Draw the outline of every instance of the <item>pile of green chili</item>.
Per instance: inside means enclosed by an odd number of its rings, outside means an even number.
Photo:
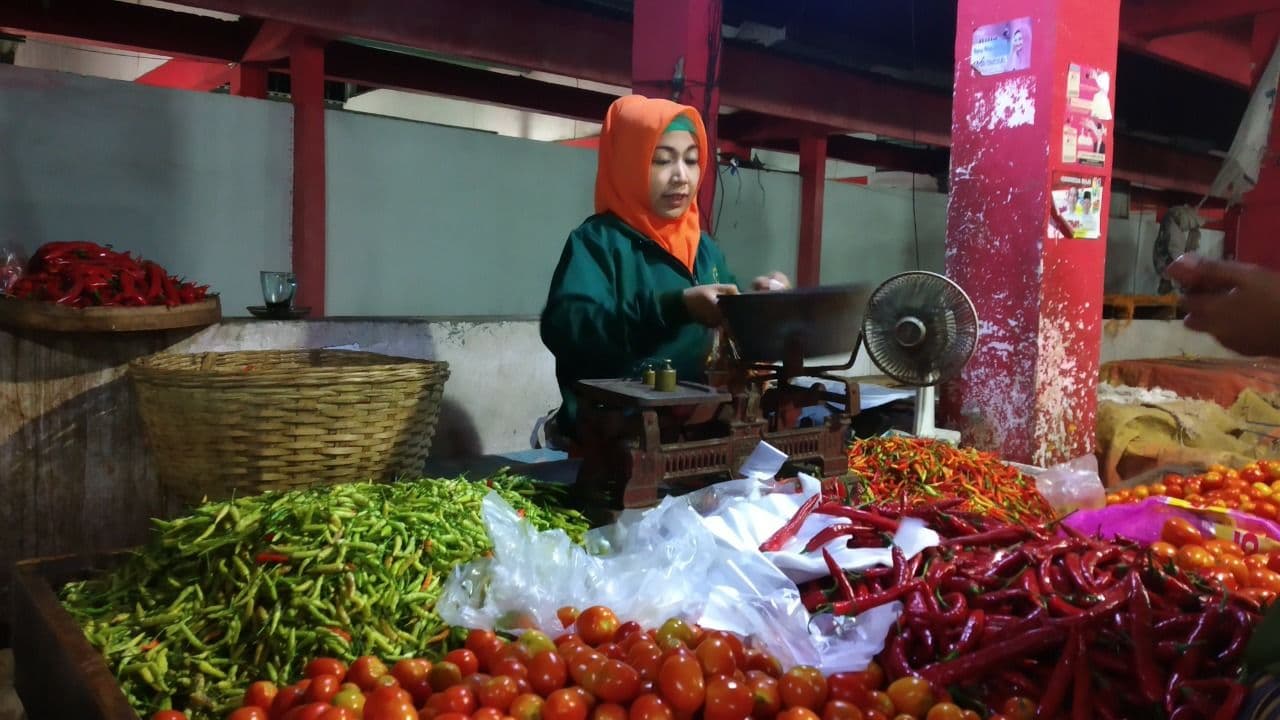
[[[480,516],[481,499],[494,489],[539,529],[562,528],[579,543],[588,526],[580,515],[555,505],[554,491],[522,479],[500,475],[486,481],[428,480],[390,484],[349,484],[205,504],[189,515],[172,521],[155,521],[156,536],[111,573],[65,586],[59,593],[65,607],[80,622],[91,644],[101,651],[134,707],[144,716],[160,709],[185,709],[194,717],[217,717],[236,705],[249,680],[288,681],[299,674],[305,658],[330,655],[347,661],[371,653],[388,660],[414,656],[434,657],[451,647],[455,639],[433,609],[449,570],[491,550]]]

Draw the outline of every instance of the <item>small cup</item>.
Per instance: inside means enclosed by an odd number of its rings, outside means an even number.
[[[296,278],[293,272],[261,271],[261,282],[264,301],[268,309],[275,310],[284,310],[290,307],[296,291]]]

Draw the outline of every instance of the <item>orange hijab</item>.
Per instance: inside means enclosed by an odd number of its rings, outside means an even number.
[[[705,129],[701,117],[695,108],[664,100],[633,95],[619,98],[609,108],[601,133],[595,193],[596,213],[612,212],[631,227],[655,242],[692,271],[701,234],[696,189],[689,208],[679,219],[671,220],[655,214],[649,204],[649,172],[654,152],[660,138],[677,117],[683,116],[692,122],[699,151],[700,178],[706,175],[708,154]]]

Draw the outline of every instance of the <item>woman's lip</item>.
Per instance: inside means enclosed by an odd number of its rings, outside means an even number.
[[[690,196],[686,193],[669,193],[662,196],[669,202],[683,202]]]

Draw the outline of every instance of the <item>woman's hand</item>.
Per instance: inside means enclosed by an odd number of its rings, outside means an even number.
[[[757,291],[764,291],[787,290],[791,289],[791,283],[785,274],[776,271],[767,275],[758,277],[753,280],[753,289]]]
[[[1183,286],[1186,328],[1210,333],[1226,347],[1243,355],[1256,356],[1280,356],[1280,336],[1276,333],[1280,324],[1280,276],[1257,266],[1228,261],[1216,261],[1189,254],[1179,258],[1166,269],[1168,276]]]
[[[721,324],[723,319],[718,304],[718,298],[723,295],[738,295],[737,285],[727,284],[710,284],[692,287],[683,291],[683,301],[691,316],[696,322],[709,327],[717,327]]]

